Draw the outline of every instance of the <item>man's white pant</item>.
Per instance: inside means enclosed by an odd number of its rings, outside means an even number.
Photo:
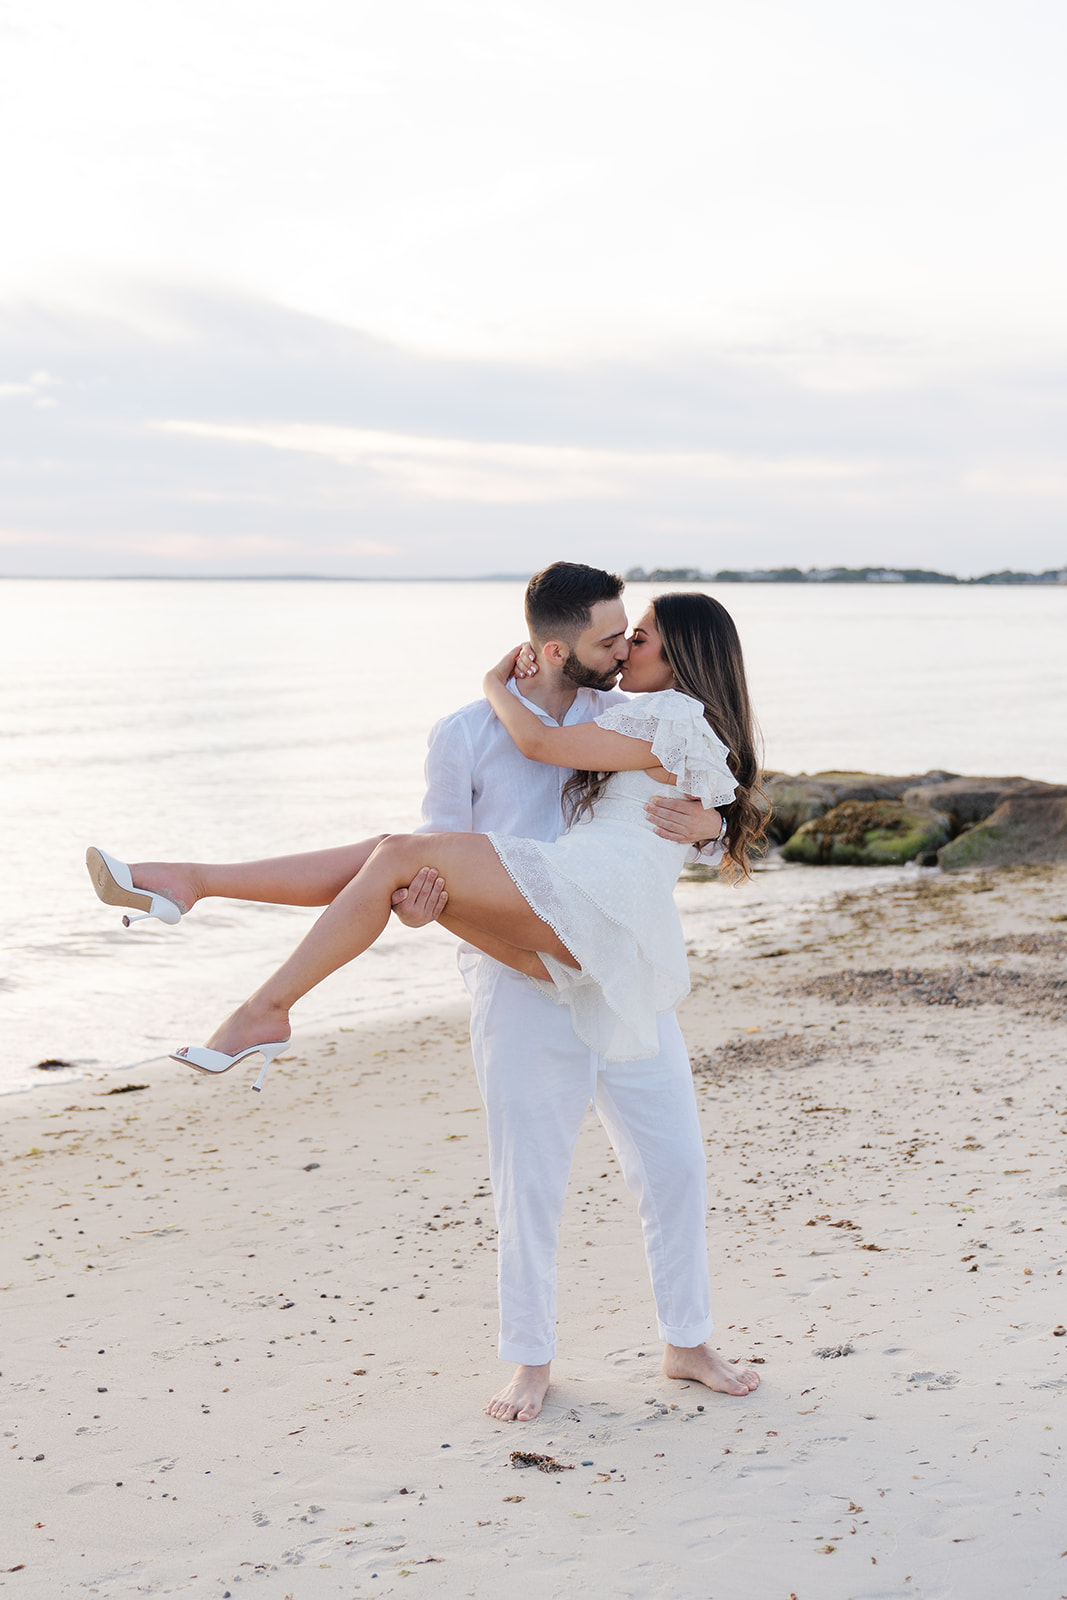
[[[573,1033],[569,1011],[544,996],[527,979],[482,955],[462,962],[472,995],[471,1038],[476,1072],[487,1115],[491,1178],[498,1224],[498,1282],[501,1319],[499,1353],[503,1359],[533,1365],[549,1362],[556,1352],[556,1259],[563,1204],[579,1130],[591,1098],[608,1134],[628,1187],[637,1199],[661,1339],[682,1347],[701,1344],[712,1330],[706,1240],[706,1164],[688,1055],[674,1014],[659,1017],[660,1053],[656,1058],[634,1062],[610,1062],[590,1051]]]

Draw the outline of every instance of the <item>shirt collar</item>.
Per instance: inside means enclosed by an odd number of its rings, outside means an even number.
[[[565,716],[562,724],[556,723],[555,719],[539,706],[525,697],[518,688],[516,679],[510,678],[507,684],[508,690],[525,706],[537,715],[542,722],[550,726],[564,726],[574,722],[584,722],[599,714],[601,708],[601,698],[611,691],[600,691],[582,686],[578,688],[575,698]]]

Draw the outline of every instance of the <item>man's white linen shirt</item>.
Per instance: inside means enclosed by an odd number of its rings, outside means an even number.
[[[494,832],[553,843],[565,829],[561,794],[571,771],[525,758],[487,702],[482,698],[440,719],[430,731],[425,769],[426,789],[417,832]],[[590,722],[614,705],[627,702],[632,698],[617,690],[601,691],[580,686],[561,724],[519,692],[515,679],[510,679],[507,688],[547,726],[570,726]],[[691,846],[688,860],[716,866],[724,854],[721,843],[712,841],[701,851]]]
[[[426,790],[418,832],[498,832],[552,843],[564,829],[561,793],[571,771],[526,759],[484,698],[443,717],[431,730],[425,768]],[[513,678],[508,689],[547,726],[568,726],[590,722],[612,706],[630,698],[617,690],[603,691],[580,687],[561,724],[521,694]]]

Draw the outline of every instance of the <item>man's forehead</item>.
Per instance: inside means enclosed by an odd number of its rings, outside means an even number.
[[[589,628],[585,632],[585,636],[603,640],[612,639],[626,633],[629,626],[624,606],[620,600],[606,600],[595,603],[591,610],[591,619]]]

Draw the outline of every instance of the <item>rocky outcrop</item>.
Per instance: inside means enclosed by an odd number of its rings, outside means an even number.
[[[926,864],[934,864],[939,849],[951,837],[952,827],[949,816],[924,805],[908,805],[897,799],[858,800],[853,798],[804,823],[783,846],[782,855],[786,861],[810,864],[849,865],[900,865],[917,859]]]
[[[1046,791],[1056,787],[1021,777],[966,777],[954,776],[939,782],[926,783],[903,792],[901,798],[907,805],[925,805],[949,815],[953,823],[953,832],[957,833],[969,828],[989,817],[1006,798],[1020,791]]]
[[[898,800],[908,793],[954,780],[956,775],[940,770],[935,770],[922,775],[893,776],[860,772],[832,771],[793,775],[777,772],[764,774],[764,790],[773,810],[768,832],[773,842],[781,843],[789,839],[806,823],[847,802],[873,802]]]
[[[940,850],[937,859],[943,870],[950,871],[1025,863],[1046,864],[1067,860],[1067,787],[1033,783],[1008,794],[983,820],[962,832]]]
[[[916,861],[925,865],[939,864],[948,871],[1021,862],[1045,863],[1067,859],[1067,788],[1018,776],[969,777],[935,769],[922,775],[900,776],[841,771],[791,775],[775,771],[764,775],[764,790],[773,810],[767,833],[771,842],[781,844],[784,860],[809,864],[885,865]]]

